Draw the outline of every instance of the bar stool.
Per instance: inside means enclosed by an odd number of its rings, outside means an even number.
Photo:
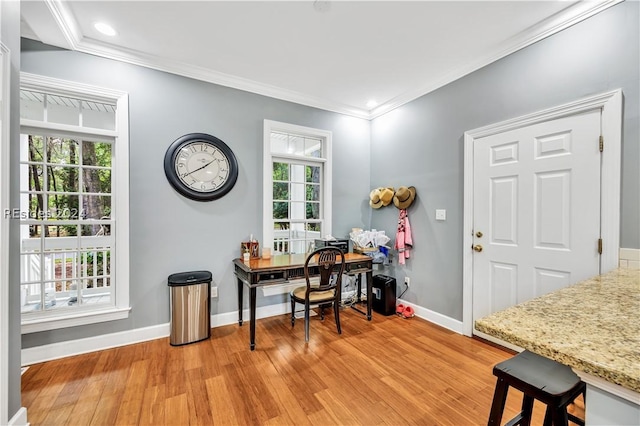
[[[498,376],[488,424],[497,426],[501,423],[509,386],[516,388],[524,394],[521,412],[507,423],[507,426],[521,425],[526,426],[530,425],[534,399],[538,400],[547,406],[543,425],[567,426],[569,420],[581,426],[586,425],[583,420],[567,412],[567,406],[571,403],[581,394],[586,395],[586,385],[569,367],[552,360],[527,351],[524,351],[510,359],[497,364],[493,370],[493,375]]]

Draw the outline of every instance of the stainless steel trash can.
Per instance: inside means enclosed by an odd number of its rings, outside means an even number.
[[[172,274],[168,278],[168,285],[170,289],[170,345],[177,346],[204,340],[210,338],[210,286],[212,279],[212,274],[208,271],[195,271]]]

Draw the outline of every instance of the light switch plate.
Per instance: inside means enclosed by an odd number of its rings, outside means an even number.
[[[212,286],[211,289],[211,298],[217,298],[218,296],[218,290],[217,286]]]
[[[442,221],[446,220],[446,210],[444,209],[436,209],[436,220]]]

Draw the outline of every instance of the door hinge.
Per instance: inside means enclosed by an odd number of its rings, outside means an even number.
[[[599,140],[599,151],[602,152],[603,152],[604,146],[604,139],[602,135],[600,135]]]
[[[601,254],[602,254],[603,246],[603,242],[602,238],[599,238],[598,241],[598,253]]]

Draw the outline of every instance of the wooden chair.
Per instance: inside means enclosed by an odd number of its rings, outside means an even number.
[[[528,351],[524,351],[510,359],[497,364],[493,370],[493,375],[498,376],[488,424],[499,426],[501,422],[509,387],[513,387],[523,392],[522,411],[506,424],[511,426],[515,425],[530,426],[534,398],[547,405],[544,421],[544,425],[567,426],[569,420],[576,424],[584,426],[583,420],[567,412],[567,406],[571,403],[581,394],[586,397],[586,384],[567,366]]]
[[[304,304],[305,326],[305,342],[309,342],[309,322],[311,306],[320,306],[321,319],[324,319],[324,307],[332,304],[338,333],[341,334],[339,313],[341,297],[341,288],[342,276],[345,269],[344,254],[339,248],[329,246],[320,248],[309,254],[304,265],[304,270],[306,285],[292,290],[290,294],[291,304],[291,320],[292,328],[295,324],[295,303]],[[312,285],[310,275],[314,276],[319,274],[319,285]]]

